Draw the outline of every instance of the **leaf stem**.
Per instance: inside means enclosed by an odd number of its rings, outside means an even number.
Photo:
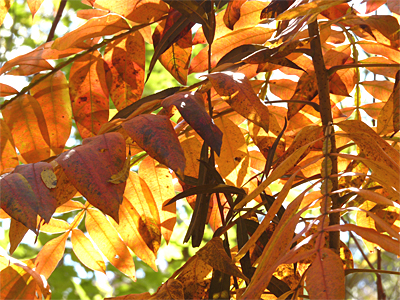
[[[63,12],[66,5],[67,0],[61,0],[59,7],[51,28],[47,39],[46,42],[49,42],[53,40],[55,33],[56,28],[61,18]]]

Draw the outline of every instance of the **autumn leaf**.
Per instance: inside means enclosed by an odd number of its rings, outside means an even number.
[[[70,73],[70,79],[69,84],[72,109],[75,121],[76,121],[78,130],[82,138],[86,138],[96,135],[100,129],[101,125],[108,121],[109,107],[109,95],[105,77],[104,62],[99,52],[95,51],[87,54],[77,59],[72,65]]]
[[[97,246],[109,261],[114,266],[133,280],[136,281],[134,262],[125,243],[119,237],[117,232],[106,218],[100,211],[93,209],[88,209],[86,216],[86,227],[90,236]]]
[[[117,133],[108,133],[103,135],[89,139],[84,140],[83,145],[64,153],[56,159],[62,167],[68,178],[80,193],[93,205],[109,215],[118,222],[118,209],[121,202],[122,204],[122,197],[125,187],[125,182],[118,184],[113,184],[108,181],[111,176],[122,169],[125,161],[125,142],[121,134]]]
[[[8,11],[11,6],[12,5],[14,1],[12,0],[4,0],[0,2],[0,25],[2,25],[4,19],[7,14]]]
[[[89,268],[96,271],[99,271],[105,274],[106,267],[104,261],[101,256],[99,252],[95,249],[92,243],[84,234],[81,230],[77,229],[73,229],[71,237],[72,247],[73,251],[82,263]]]
[[[57,266],[57,265],[63,256],[65,248],[65,245],[69,232],[66,232],[58,237],[53,239],[46,243],[39,253],[35,261],[35,267],[37,272],[42,275],[43,275],[47,280]]]
[[[169,199],[176,195],[173,186],[173,179],[167,167],[159,163],[150,157],[146,157],[141,163],[139,167],[139,175],[141,178],[145,178],[145,181],[151,191],[159,213],[161,232],[168,244],[176,222],[176,207],[175,203],[164,206]]]
[[[179,176],[183,176],[183,172],[185,167],[185,160],[183,152],[175,132],[168,118],[164,116],[145,114],[133,118],[122,124],[122,126],[131,138],[152,157],[175,171]]]
[[[229,29],[233,30],[235,23],[239,20],[241,15],[240,12],[241,6],[248,0],[242,0],[238,1],[230,1],[225,11],[224,17],[223,19],[225,24]]]
[[[32,14],[32,18],[33,18],[40,7],[43,1],[44,0],[28,0],[27,2],[30,10]]]
[[[49,140],[49,134],[44,115],[41,106],[35,98],[29,95],[22,95],[2,110],[2,114],[7,125],[13,137],[15,144],[23,158],[29,163],[33,163],[48,158],[50,155]]]
[[[120,110],[126,107],[140,99],[144,88],[145,46],[142,35],[138,32],[134,32],[134,33],[116,40],[108,44],[105,51],[104,59],[108,65],[109,69],[106,73],[110,72],[112,79],[109,84],[110,96],[117,109]]]
[[[1,151],[0,154],[1,158],[0,163],[0,173],[9,169],[13,168],[19,164],[14,141],[11,133],[6,123],[3,119],[0,119],[0,147]]]
[[[9,233],[10,247],[9,251],[10,255],[12,255],[22,240],[29,229],[23,224],[15,219],[11,219],[11,221]]]
[[[0,97],[4,97],[9,96],[15,94],[19,93],[18,92],[17,90],[10,86],[2,83],[0,83]]]
[[[202,96],[198,93],[188,93],[182,92],[168,97],[162,101],[161,105],[168,109],[173,105],[177,108],[182,116],[188,123],[204,140],[217,154],[219,157],[222,143],[222,133],[218,127],[214,123],[204,108]]]

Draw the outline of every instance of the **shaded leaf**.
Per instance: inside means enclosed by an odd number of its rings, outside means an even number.
[[[306,287],[311,299],[345,299],[345,275],[343,269],[343,264],[339,256],[330,249],[324,247],[321,251],[317,252],[317,255],[307,272],[306,279]]]
[[[196,254],[199,258],[215,269],[220,271],[226,274],[241,278],[248,282],[248,278],[245,276],[243,274],[233,262],[231,258],[227,254],[224,248],[222,239],[218,237],[215,237],[209,241],[204,247],[199,250]]]
[[[2,114],[7,125],[14,139],[15,144],[23,158],[29,163],[33,163],[48,158],[50,155],[49,142],[49,134],[43,113],[40,105],[36,99],[29,95],[22,95],[16,99],[10,104],[2,110]]]
[[[149,299],[153,300],[160,299],[173,300],[184,299],[183,286],[183,285],[180,281],[173,279],[168,279],[166,283],[163,284],[158,288],[157,292],[147,299]]]
[[[83,56],[74,61],[71,67],[69,84],[73,115],[77,125],[78,130],[82,138],[86,138],[97,134],[103,124],[108,121],[109,111],[109,96],[108,89],[106,85],[106,80],[104,66],[104,62],[98,50]]]
[[[218,156],[220,155],[222,140],[222,133],[218,127],[214,123],[204,108],[202,95],[198,93],[188,93],[182,92],[168,97],[162,101],[161,105],[168,109],[173,105],[177,108],[182,116],[188,123],[204,140],[217,154]]]
[[[88,208],[86,216],[86,227],[90,236],[97,246],[109,261],[114,266],[133,280],[136,281],[134,263],[131,255],[127,247],[119,237],[117,232],[103,214],[97,210]]]
[[[52,46],[53,48],[61,51],[78,45],[82,42],[91,38],[107,35],[111,35],[130,28],[127,22],[121,17],[116,15],[108,14],[108,15],[101,17],[91,19],[84,24],[80,27],[74,30],[55,40]]]
[[[106,267],[103,259],[101,255],[94,247],[92,243],[84,234],[81,230],[77,229],[73,229],[71,237],[72,248],[75,254],[82,263],[87,267],[93,270],[101,272],[105,274]]]
[[[225,11],[224,17],[223,19],[225,24],[229,29],[233,30],[235,24],[240,18],[240,10],[241,6],[248,0],[240,0],[238,1],[230,1]]]
[[[269,122],[269,114],[268,107],[262,103],[253,90],[249,81],[243,74],[239,73],[225,72],[227,73],[220,72],[207,75],[217,93],[222,96],[225,101],[237,112],[252,122],[258,125],[268,132]]]
[[[0,155],[1,159],[0,164],[0,173],[8,169],[13,168],[19,164],[17,155],[13,138],[11,133],[6,123],[3,119],[0,119]]]
[[[109,83],[110,96],[117,109],[120,110],[139,100],[142,94],[144,86],[145,52],[145,44],[142,36],[139,31],[114,41],[108,44],[105,51],[104,58],[109,67],[109,72],[111,73],[112,79],[111,83]]]
[[[274,18],[274,19],[288,9],[295,1],[293,0],[282,1],[278,0],[273,0],[262,10],[261,15],[261,19],[266,19],[264,18],[270,19]]]
[[[185,167],[185,161],[184,154],[178,139],[169,119],[165,116],[159,115],[153,115],[147,114],[137,116],[123,123],[122,125],[125,130],[132,139],[153,158],[164,164],[176,172],[179,176],[183,176],[183,172]]]
[[[107,133],[100,136],[85,140],[82,146],[70,150],[59,156],[56,160],[62,167],[68,178],[80,193],[93,205],[112,217],[118,222],[118,208],[120,203],[122,203],[123,195],[126,183],[114,184],[108,182],[110,177],[122,169],[125,161],[125,141],[120,133]]]
[[[176,222],[176,205],[174,204],[164,206],[171,197],[175,196],[175,194],[172,177],[167,167],[159,163],[150,157],[146,157],[141,163],[139,167],[139,175],[144,178],[152,194],[158,210],[160,220],[159,223],[161,227],[161,232],[168,244],[174,227]]]
[[[12,173],[0,178],[1,190],[0,197],[1,195],[1,208],[10,216],[21,223],[34,232],[36,232],[36,221],[39,208],[39,200],[26,179],[20,173]]]
[[[131,156],[129,154],[125,161],[122,169],[117,173],[112,175],[108,181],[114,184],[119,184],[124,182],[128,179],[130,171]]]
[[[35,260],[35,266],[36,272],[43,275],[47,280],[57,266],[59,262],[62,258],[65,250],[65,245],[69,232],[66,232],[58,237],[53,239],[46,243],[38,254]]]
[[[45,221],[47,223],[49,222],[57,206],[57,202],[54,190],[51,191],[45,184],[42,179],[42,172],[46,170],[52,172],[54,176],[53,181],[55,176],[53,172],[52,166],[48,163],[44,162],[39,162],[34,164],[20,165],[15,168],[14,173],[18,173],[22,175],[28,182],[32,189],[35,194],[36,198],[39,202],[38,213]]]

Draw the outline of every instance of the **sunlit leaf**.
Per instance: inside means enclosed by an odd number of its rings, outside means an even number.
[[[72,124],[72,112],[69,94],[68,83],[63,72],[58,71],[42,81],[31,89],[32,96],[36,99],[41,107],[45,119],[49,134],[51,150],[57,155],[61,153],[70,135]],[[31,80],[36,82],[42,75],[37,75]]]
[[[389,64],[393,64],[393,67],[366,67],[366,69],[374,73],[386,76],[391,78],[395,78],[395,75],[398,70],[400,70],[400,65],[396,64],[393,60],[382,57],[377,56],[375,57],[370,57],[366,59],[360,61],[360,63]]]
[[[11,219],[11,222],[9,232],[10,247],[9,251],[10,255],[12,255],[22,240],[29,229],[23,224],[15,219]]]
[[[84,265],[93,270],[101,272],[105,274],[106,267],[103,259],[98,251],[94,247],[92,243],[84,234],[81,230],[77,229],[73,229],[71,237],[72,248],[75,254]]]
[[[33,163],[48,158],[50,155],[49,140],[49,134],[41,106],[35,98],[29,95],[22,95],[2,110],[2,114],[7,125],[13,137],[15,144],[23,158],[29,163]]]
[[[76,122],[78,130],[82,138],[85,138],[96,135],[100,129],[101,125],[108,121],[109,107],[109,95],[105,77],[104,62],[99,52],[95,51],[87,54],[75,60],[71,67],[69,84],[73,115]]]
[[[73,200],[69,200],[69,201],[58,207],[57,206],[56,213],[64,213],[72,211],[79,210],[84,208],[84,206],[81,202]]]
[[[0,155],[1,159],[0,164],[0,173],[5,170],[13,168],[19,164],[17,155],[13,138],[11,133],[6,123],[3,119],[0,119]]]
[[[388,100],[393,90],[394,84],[393,82],[385,80],[386,81],[365,81],[361,83],[363,86],[367,91],[369,93],[375,98],[385,102]]]
[[[17,90],[10,86],[2,83],[0,83],[0,97],[4,97],[9,96],[15,94],[19,93],[18,92]]]
[[[27,2],[30,10],[32,14],[32,16],[33,18],[40,7],[43,1],[44,0],[28,0]]]
[[[112,217],[118,222],[118,208],[120,203],[122,203],[122,197],[125,187],[125,182],[118,184],[113,184],[108,181],[111,176],[122,169],[125,161],[125,142],[121,134],[117,133],[108,133],[100,136],[85,140],[82,146],[72,149],[58,157],[57,161],[62,167],[68,178],[80,193],[93,205]]]
[[[88,209],[86,216],[86,227],[90,236],[97,246],[109,261],[113,265],[119,270],[135,281],[136,280],[134,263],[131,255],[126,245],[119,237],[117,232],[106,218],[100,211],[93,209]]]
[[[145,51],[145,44],[142,36],[139,32],[135,32],[127,36],[109,43],[106,48],[104,58],[107,63],[113,80],[109,83],[111,98],[117,109],[120,110],[139,100],[142,94],[144,86]]]
[[[240,12],[241,7],[246,0],[241,0],[237,1],[230,1],[225,11],[224,17],[223,19],[225,24],[229,29],[233,30],[235,23],[239,20],[241,15]]]
[[[40,230],[41,232],[52,233],[61,233],[65,232],[71,228],[70,224],[62,219],[52,218],[48,224],[41,225]]]
[[[177,108],[182,116],[188,123],[205,141],[219,156],[220,154],[222,139],[222,133],[219,128],[215,125],[202,104],[203,99],[200,93],[178,93],[163,100],[161,104],[166,108],[170,108],[173,104]]]
[[[9,9],[13,3],[15,1],[11,0],[1,0],[0,3],[0,25],[2,25],[4,19],[7,14],[7,13]]]
[[[312,299],[345,299],[345,278],[342,261],[338,255],[328,248],[323,248],[317,255],[309,269],[307,270],[306,283],[307,291]]]
[[[37,272],[42,275],[47,279],[52,273],[55,269],[63,256],[65,249],[65,245],[69,232],[66,232],[58,237],[51,240],[45,244],[39,253],[35,261],[35,267]]]
[[[175,196],[172,178],[168,168],[149,157],[146,157],[141,163],[139,167],[139,175],[144,178],[152,194],[158,210],[160,219],[159,223],[161,227],[161,232],[168,244],[169,241],[176,222],[176,207],[175,203],[165,206],[164,205],[169,199]]]
[[[166,116],[145,114],[135,117],[124,123],[122,125],[125,130],[132,139],[153,158],[164,164],[173,170],[179,175],[182,176],[185,166],[185,160],[183,152],[178,139],[169,119]]]

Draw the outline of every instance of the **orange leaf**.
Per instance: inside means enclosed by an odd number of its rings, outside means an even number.
[[[219,157],[222,141],[222,133],[218,127],[213,122],[211,118],[206,111],[203,104],[203,99],[200,93],[192,93],[182,92],[168,97],[162,101],[161,105],[168,109],[173,105],[177,108],[182,116],[188,123],[204,140],[217,154]]]
[[[101,17],[106,15],[107,13],[108,15],[108,11],[104,10],[96,9],[84,9],[77,11],[77,17],[88,20],[95,17]]]
[[[52,170],[52,166],[48,163],[44,162],[39,162],[34,164],[20,165],[15,168],[14,173],[18,173],[24,176],[30,185],[37,198],[39,202],[38,213],[45,221],[47,223],[49,222],[51,217],[55,211],[57,204],[56,196],[54,190],[51,190],[46,186],[41,177],[41,173],[45,170]]]
[[[20,222],[15,220],[16,219],[11,219],[11,222],[9,232],[10,247],[9,252],[11,256],[16,249],[28,230],[29,230],[25,225]]]
[[[152,157],[173,170],[180,176],[183,176],[185,165],[185,159],[184,154],[178,139],[169,119],[166,116],[146,114],[137,116],[123,123],[122,126],[131,138]]]
[[[370,93],[373,97],[385,102],[388,100],[392,92],[394,87],[394,83],[390,81],[384,80],[386,81],[380,81],[374,80],[376,81],[365,81],[361,83],[368,93]]]
[[[193,136],[183,140],[181,143],[181,145],[183,149],[186,161],[185,171],[184,172],[185,176],[190,176],[196,178],[198,178],[199,167],[200,163],[199,160],[202,146],[200,142],[196,137]]]
[[[19,173],[11,173],[1,178],[0,182],[1,186],[1,208],[10,216],[23,224],[34,232],[36,232],[36,218],[39,207],[39,201],[27,180]]]
[[[287,79],[280,79],[278,80],[271,80],[269,81],[269,85],[271,92],[272,93],[283,100],[287,100],[291,99],[295,91],[297,83],[291,80]]]
[[[219,170],[222,177],[227,180],[228,183],[240,187],[244,183],[244,179],[249,170],[249,158],[246,141],[239,127],[232,122],[228,117],[222,117],[215,120],[217,126],[219,127],[223,134],[223,138],[220,156],[215,158]]]
[[[226,274],[241,278],[248,282],[248,278],[241,272],[226,252],[224,248],[222,239],[218,237],[214,237],[202,248],[196,253],[198,257],[209,265],[213,267],[214,270],[218,270]]]
[[[213,202],[209,205],[212,207],[208,221],[209,224],[211,228],[214,232],[220,227],[224,224],[223,223],[221,219],[220,207],[219,209],[218,200],[216,194],[213,194],[211,200]],[[219,196],[223,213],[224,221],[230,209],[230,206],[224,194],[219,194]]]
[[[252,27],[233,31],[233,32],[215,40],[212,45],[211,67],[214,68],[220,59],[226,54],[239,46],[246,44],[262,44],[266,42],[271,36],[274,30],[266,28],[260,27]],[[208,45],[198,53],[193,59],[190,66],[189,73],[200,72],[205,72],[208,68]]]
[[[19,268],[15,266],[9,266],[0,272],[0,285],[1,283],[0,298],[3,299],[34,299],[32,294],[26,295],[26,291],[24,291],[27,286],[27,282],[30,278],[30,275],[25,272]]]
[[[168,6],[164,2],[157,0],[135,0],[127,2],[124,0],[116,0],[112,1],[104,0],[96,0],[94,3],[94,7],[110,11],[120,15],[134,22],[141,23],[148,23],[158,19],[162,16],[168,12]]]
[[[97,246],[109,261],[114,266],[133,280],[136,281],[134,263],[131,255],[127,247],[119,237],[117,232],[106,218],[100,211],[93,209],[88,209],[86,216],[86,227],[89,234]]]
[[[110,96],[117,109],[120,110],[126,107],[140,99],[144,88],[145,51],[145,46],[143,38],[139,31],[114,41],[108,44],[105,51],[104,58],[110,69],[106,71],[111,73],[112,79],[111,83],[109,83]]]
[[[146,157],[141,163],[139,167],[139,175],[144,178],[154,198],[160,217],[161,232],[168,244],[169,241],[176,222],[176,204],[175,202],[164,207],[164,204],[171,198],[175,196],[175,193],[172,180],[172,176],[167,167],[159,163],[150,157]]]
[[[400,62],[400,51],[385,45],[366,41],[362,41],[357,43],[362,47],[362,49],[368,53],[373,54],[381,55],[399,64]]]
[[[67,222],[63,220],[54,218],[51,218],[48,224],[45,224],[40,227],[40,231],[42,232],[54,234],[52,233],[62,233],[68,231],[71,227],[71,225]]]
[[[5,17],[6,16],[8,11],[12,4],[13,4],[14,0],[3,0],[1,1],[0,2],[0,24],[1,26],[3,22]]]
[[[248,79],[242,73],[222,72],[218,72],[207,75],[217,93],[222,96],[231,107],[237,112],[252,122],[258,125],[268,132],[269,122],[269,114],[268,107],[262,103],[255,93]]]
[[[0,83],[0,97],[4,97],[9,96],[15,94],[19,93],[18,92],[17,90],[10,86],[2,83]]]
[[[69,200],[69,201],[58,207],[57,208],[55,213],[64,213],[73,211],[81,209],[84,209],[84,205],[81,202],[73,200]]]
[[[69,94],[68,83],[63,72],[58,71],[42,81],[31,89],[32,96],[35,97],[42,109],[46,122],[49,133],[50,142],[50,146],[55,155],[59,154],[63,151],[65,144],[69,137],[72,125],[72,113]],[[31,80],[34,81],[43,75],[37,75]]]
[[[229,29],[233,30],[234,28],[235,23],[239,20],[241,15],[240,13],[241,7],[247,0],[241,0],[237,1],[229,1],[228,5],[225,11],[224,17],[223,19],[225,24]]]
[[[0,165],[0,173],[10,168],[13,168],[19,164],[17,155],[13,138],[11,133],[6,123],[3,119],[0,119],[0,158],[1,156]]]
[[[86,54],[74,61],[71,68],[69,86],[73,113],[79,132],[83,139],[97,134],[103,124],[108,121],[109,111],[109,96],[106,81],[104,66],[104,62],[99,51]]]
[[[395,78],[396,71],[397,72],[400,68],[400,66],[397,64],[392,60],[387,59],[383,57],[370,57],[368,58],[360,61],[360,63],[366,63],[387,64],[392,64],[397,67],[366,67],[366,69],[374,73],[386,76],[391,78]]]
[[[386,4],[387,0],[364,0],[363,3],[366,2],[366,12],[364,13],[368,14],[375,11],[376,10],[381,6],[384,4]]]
[[[120,133],[107,133],[99,136],[84,140],[83,145],[65,152],[56,159],[58,163],[62,166],[68,178],[81,194],[93,205],[112,217],[118,222],[118,212],[119,204],[122,203],[122,197],[126,183],[114,184],[107,182],[111,176],[122,169],[125,161],[125,141]]]
[[[130,28],[127,22],[121,17],[116,15],[108,14],[108,15],[101,17],[91,19],[84,24],[80,27],[74,30],[55,40],[51,47],[60,51],[75,47],[84,41],[92,38],[107,35],[112,35],[121,31],[126,30]]]
[[[311,299],[345,299],[345,276],[343,268],[343,264],[339,256],[331,250],[324,247],[321,251],[317,252],[317,255],[313,262],[307,271],[306,282],[306,287]]]
[[[6,107],[2,112],[4,118],[14,139],[15,144],[23,158],[29,163],[33,163],[48,158],[50,155],[50,151],[48,143],[49,139],[49,136],[44,116],[40,105],[36,99],[29,95],[22,95]]]
[[[40,7],[43,1],[44,0],[28,0],[27,2],[30,10],[32,14],[32,18],[33,18]]]
[[[92,243],[84,234],[81,230],[77,229],[72,229],[71,241],[73,250],[75,254],[84,265],[89,268],[93,270],[101,272],[105,274],[106,267],[103,259],[101,255],[94,247]]]
[[[65,250],[65,245],[69,232],[67,232],[51,240],[45,244],[39,253],[35,261],[36,272],[43,275],[47,280],[57,266],[59,262],[62,258]]]

